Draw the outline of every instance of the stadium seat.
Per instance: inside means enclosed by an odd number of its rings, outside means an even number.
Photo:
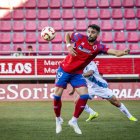
[[[52,53],[50,54],[55,55],[62,55],[64,53],[63,50],[62,44],[58,43],[60,44],[52,44],[52,48],[51,46],[52,50]]]
[[[12,50],[13,51],[9,44],[7,45],[0,45],[0,55],[11,55]]]
[[[9,33],[0,33],[0,43],[10,43],[11,41],[11,34]]]
[[[139,36],[137,32],[128,32],[127,37],[127,41],[130,42],[138,42],[140,40]]]
[[[50,11],[50,14],[49,18],[52,19],[60,19],[61,18],[60,9],[54,9]]]
[[[87,18],[90,19],[98,19],[98,13],[96,9],[88,9],[87,14]]]
[[[79,30],[83,31],[86,31],[87,27],[87,25],[85,20],[77,20],[76,23],[76,30],[81,31]]]
[[[108,8],[109,6],[109,1],[107,0],[98,0],[98,4],[99,8]]]
[[[8,9],[1,9],[0,7],[0,20],[10,20],[12,16],[11,15],[11,11]]]
[[[112,18],[115,19],[122,19],[123,18],[122,9],[117,9],[119,8],[116,9],[112,9]]]
[[[134,3],[133,0],[123,0],[122,2],[122,6],[126,8],[130,8],[134,7]]]
[[[96,0],[86,0],[86,4],[85,4],[87,8],[96,8],[97,7],[97,3]]]
[[[138,30],[140,30],[140,19],[138,22]]]
[[[41,55],[47,55],[51,54],[51,50],[49,44],[45,43],[47,44],[40,44],[38,54]]]
[[[38,29],[39,31],[43,29],[45,27],[49,25],[49,24],[48,20],[39,20],[38,25]]]
[[[25,40],[24,33],[22,32],[14,32],[13,34],[12,41],[13,39],[13,43],[24,43],[24,38]]]
[[[49,6],[51,8],[60,8],[60,1],[58,0],[51,0]]]
[[[84,0],[74,0],[74,7],[77,8],[84,8],[85,7],[85,3]]]
[[[126,45],[127,44],[117,44],[116,47],[117,50],[124,50],[128,48]]]
[[[20,20],[14,20],[13,23],[13,27],[12,27],[14,31],[24,31],[24,22]]]
[[[26,32],[25,42],[28,43],[36,43],[37,39],[36,34],[35,32]]]
[[[29,0],[27,1],[26,1],[25,5],[24,3],[25,8],[35,8],[36,6],[36,0]]]
[[[114,39],[115,42],[125,42],[126,41],[125,34],[124,32],[115,32]]]
[[[59,21],[55,20],[57,21],[52,20],[50,24],[53,28],[54,27],[55,30],[58,31],[62,30],[62,23],[61,22],[63,21]]]
[[[38,11],[37,15],[38,19],[47,20],[49,18],[48,11],[47,9],[38,9]]]
[[[140,18],[140,9],[137,9],[136,16],[139,20]]]
[[[140,0],[135,0],[135,5],[136,7],[140,7]]]
[[[116,30],[120,30],[118,31],[123,30],[124,30],[124,21],[122,20],[113,20],[113,29]]]
[[[112,42],[113,40],[112,32],[102,32],[101,39],[102,42]]]
[[[13,19],[16,20],[20,20],[24,18],[24,13],[23,9],[15,9],[12,14],[13,15]]]
[[[36,21],[32,20],[28,21],[30,20],[26,20],[25,29],[27,31],[36,31]]]
[[[77,19],[85,19],[86,17],[85,10],[83,9],[75,9],[74,12],[74,17]]]
[[[73,6],[73,2],[70,0],[62,0],[62,8],[72,8]]]
[[[114,44],[112,43],[110,44],[106,43],[104,44],[107,48],[112,49],[114,49]]]
[[[137,25],[135,20],[127,20],[126,23],[126,30],[137,30]]]
[[[102,30],[104,31],[105,30],[112,30],[112,25],[110,21],[111,20],[102,20],[101,23],[101,27],[100,25],[101,29]]]
[[[99,14],[101,19],[110,19],[111,15],[110,14],[110,10],[108,9],[100,9],[100,14]]]
[[[100,22],[97,21],[99,20],[89,20],[89,26],[91,24],[95,24],[100,26]]]
[[[21,51],[25,51],[24,45],[22,44],[14,44],[13,47],[13,51],[17,51],[17,47],[18,49],[19,47],[23,50]]]
[[[52,41],[52,43],[62,43],[63,40],[61,32],[57,32],[56,35],[56,36]]]
[[[62,12],[62,18],[65,19],[73,19],[74,18],[73,11],[72,9],[63,9]]]
[[[134,19],[135,17],[135,13],[133,8],[131,9],[124,9],[124,18],[129,19]]]
[[[0,21],[0,31],[7,31],[11,32],[11,21]]]
[[[140,54],[140,48],[138,44],[129,44],[130,52],[130,54]]]
[[[25,11],[25,18],[28,19],[33,19],[31,20],[36,19],[36,9],[29,9]]]
[[[48,8],[48,1],[46,0],[38,0],[37,7],[40,8]]]
[[[121,1],[122,0],[110,0],[110,6],[113,8],[120,8],[122,6]]]
[[[74,21],[72,20],[65,20],[64,23],[63,30],[66,31],[73,31],[74,29]]]

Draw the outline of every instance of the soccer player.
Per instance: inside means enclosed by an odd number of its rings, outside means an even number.
[[[79,127],[77,123],[77,120],[84,109],[88,99],[89,99],[88,89],[86,83],[86,81],[82,75],[83,71],[83,70],[96,56],[101,53],[111,54],[119,57],[120,56],[126,55],[130,52],[129,51],[128,49],[124,50],[120,50],[110,49],[100,43],[100,42],[96,41],[97,38],[100,32],[100,27],[94,24],[93,25],[89,25],[87,29],[87,36],[77,33],[69,33],[71,32],[66,33],[65,39],[67,48],[69,53],[66,57],[61,63],[57,71],[56,77],[54,97],[54,110],[56,117],[56,132],[57,134],[61,132],[62,130],[61,108],[62,106],[61,98],[63,91],[67,86],[67,83],[70,83],[73,88],[75,88],[76,92],[78,93],[80,97],[77,102],[75,106],[75,110],[74,111],[73,116],[69,122],[67,123],[74,129],[75,133],[79,134],[83,134]],[[71,45],[71,42],[73,42],[74,46]]]
[[[98,96],[109,101],[112,105],[116,106],[120,111],[125,114],[127,118],[128,117],[130,121],[137,121],[137,120],[134,116],[133,117],[130,113],[123,103],[122,103],[118,100],[117,99],[115,96],[114,94],[113,96],[112,89],[111,91],[108,87],[108,84],[102,77],[99,73],[98,69],[95,63],[93,61],[89,63],[85,68],[83,72],[83,76],[85,77],[87,83],[89,96],[91,97],[91,99],[95,97],[93,96]],[[86,104],[85,108],[84,109],[86,112],[90,114],[88,119],[86,120],[87,122],[92,120],[93,119],[98,117],[98,113],[96,112],[92,109]],[[68,94],[72,95],[74,92],[74,88],[73,91]]]

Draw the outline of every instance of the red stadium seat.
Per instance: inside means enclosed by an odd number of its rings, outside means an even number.
[[[110,19],[111,15],[110,14],[110,10],[108,9],[100,9],[100,14],[99,14],[101,19]]]
[[[101,30],[112,30],[112,25],[110,21],[111,20],[102,20],[101,23]]]
[[[86,0],[86,7],[89,8],[96,8],[97,7],[97,3],[96,0]]]
[[[107,0],[98,0],[98,6],[101,8],[108,8],[109,6],[109,1]]]
[[[54,43],[62,43],[63,40],[61,32],[57,32],[56,35],[56,37],[51,41]]]
[[[119,8],[123,5],[121,5],[121,0],[110,0],[110,6],[113,8]]]
[[[134,19],[135,18],[135,14],[134,9],[125,9],[124,12],[124,17],[127,19]]]
[[[137,25],[135,20],[127,20],[126,23],[126,30],[137,30]]]
[[[140,7],[140,0],[135,0],[135,5],[136,7]]]
[[[70,20],[65,20],[64,23],[63,30],[66,31],[73,31],[74,29],[74,21],[72,20],[68,21]]]
[[[25,51],[24,45],[22,44],[14,44],[13,49],[13,51],[17,51],[17,48],[21,48],[23,52],[24,51]]]
[[[77,20],[76,23],[76,30],[81,31],[79,30],[83,31],[86,31],[87,27],[87,25],[85,20]]]
[[[115,48],[113,43],[109,44],[105,43],[104,45],[106,45],[106,47],[110,49],[114,49]]]
[[[51,51],[49,44],[45,43],[47,44],[42,44],[39,46],[39,50],[38,54],[41,55],[48,55],[52,52]]]
[[[127,44],[117,44],[116,47],[117,50],[124,50],[128,48],[126,45]]]
[[[27,31],[36,31],[36,21],[33,20],[31,21],[26,20],[25,29]]]
[[[84,0],[74,0],[74,7],[77,8],[84,8],[85,7],[85,3]]]
[[[125,33],[123,32],[115,32],[114,39],[115,42],[125,42],[126,41],[125,37]]]
[[[54,27],[55,30],[58,31],[62,30],[62,25],[61,21],[59,21],[55,20],[57,21],[52,21],[50,25],[53,27]]]
[[[14,31],[13,36],[12,38],[14,43],[24,43],[24,37],[25,39],[24,34],[23,32],[15,32]]]
[[[73,4],[71,0],[62,0],[62,7],[65,8],[72,8],[73,6]]]
[[[26,36],[25,39],[26,43],[36,43],[37,39],[36,34],[35,32],[26,32]]]
[[[87,14],[87,18],[90,19],[98,19],[98,13],[96,9],[88,9]]]
[[[72,9],[63,9],[62,14],[62,18],[65,19],[73,19],[74,18],[73,11]]]
[[[15,9],[13,12],[13,19],[17,19],[20,20],[24,18],[24,13],[23,9]]]
[[[112,9],[112,18],[115,19],[122,19],[123,18],[122,9]]]
[[[13,51],[11,47],[9,46],[11,45],[0,45],[0,55],[11,55],[11,51]]]
[[[13,22],[13,30],[16,31],[23,31],[24,29],[24,23],[25,22],[21,21],[17,20],[19,21],[15,20]]]
[[[49,5],[51,9],[52,8],[59,8],[60,6],[60,1],[58,0],[51,0]]]
[[[130,54],[140,54],[140,48],[138,44],[129,44],[130,52]]]
[[[37,15],[38,19],[40,19],[45,20],[49,18],[49,17],[47,9],[38,9],[38,14]]]
[[[61,18],[60,9],[54,9],[50,11],[50,19],[60,19]]]
[[[138,30],[140,30],[140,19],[138,22]]]
[[[128,32],[127,37],[127,41],[130,42],[138,42],[140,40],[139,36],[137,32]]]
[[[136,17],[140,19],[140,9],[137,9],[136,16]]]
[[[75,9],[74,12],[74,17],[77,19],[85,19],[86,17],[85,10],[83,9]]]
[[[29,9],[27,10],[26,10],[25,14],[25,18],[28,19],[33,19],[31,20],[36,19],[36,9]]]
[[[46,0],[38,0],[38,2],[37,7],[40,8],[48,8],[48,1]]]
[[[8,9],[1,9],[0,7],[0,20],[10,20],[12,16],[11,15],[11,11]]]
[[[91,24],[95,24],[100,26],[100,22],[97,21],[99,20],[89,20],[89,26]]]
[[[47,20],[39,20],[38,25],[38,29],[39,31],[43,29],[44,27],[49,26],[49,24]]]
[[[0,31],[7,31],[11,32],[11,21],[0,21]]]
[[[134,3],[133,0],[123,0],[122,2],[122,6],[126,8],[133,7],[134,7]]]
[[[27,1],[26,1],[25,5],[24,3],[25,8],[35,8],[36,6],[36,0],[29,0]]]
[[[63,51],[62,44],[58,43],[60,44],[52,44],[52,53],[50,54],[55,55],[62,55],[63,53]]]
[[[124,30],[124,21],[122,20],[114,20],[113,23],[113,29],[116,30]]]
[[[104,42],[112,42],[113,41],[112,32],[103,32],[101,37],[101,41]]]
[[[1,33],[0,36],[0,43],[10,43],[11,41],[11,34],[9,33]]]

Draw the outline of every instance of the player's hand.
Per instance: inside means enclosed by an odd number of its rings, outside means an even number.
[[[66,49],[68,49],[68,51],[71,55],[76,56],[77,54],[77,53],[73,47],[74,46],[70,46]]]
[[[130,53],[130,49],[125,49],[124,51],[125,55],[129,54]]]

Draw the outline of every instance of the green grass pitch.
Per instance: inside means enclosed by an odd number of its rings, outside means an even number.
[[[106,101],[89,101],[88,104],[92,107],[99,113],[99,117],[91,122],[85,122],[88,116],[88,114],[84,112],[80,117],[78,123],[83,133],[82,135],[78,135],[74,133],[73,129],[67,125],[68,121],[71,117],[73,112],[74,106],[73,102],[63,102],[62,115],[64,120],[63,129],[60,134],[55,134],[55,123],[54,118],[55,120],[52,104],[52,102],[0,102],[0,140],[138,140],[140,139],[140,101],[122,101],[127,107],[132,114],[139,119],[139,122],[131,122],[116,108]]]

